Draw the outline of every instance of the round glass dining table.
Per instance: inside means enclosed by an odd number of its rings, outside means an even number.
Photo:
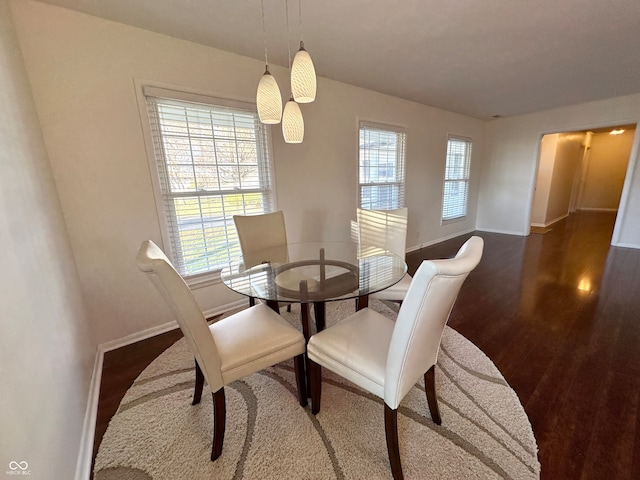
[[[225,285],[237,293],[266,301],[269,306],[277,311],[279,303],[300,303],[304,337],[309,339],[308,320],[308,306],[313,303],[317,330],[322,330],[325,325],[325,302],[356,298],[359,309],[367,306],[368,295],[385,289],[400,281],[407,271],[407,266],[403,258],[385,249],[351,242],[304,242],[269,248],[246,255],[222,270],[221,278]]]

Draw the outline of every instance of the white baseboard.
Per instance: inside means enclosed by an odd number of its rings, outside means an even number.
[[[76,468],[75,480],[87,480],[90,478],[93,455],[94,442],[100,389],[104,352],[98,345],[94,363],[84,420],[79,451]]]
[[[527,235],[524,232],[520,231],[504,230],[500,229],[480,228],[476,228],[476,232],[477,231],[481,234],[482,232],[489,233],[501,234],[506,235],[519,236],[523,237]]]
[[[423,243],[407,248],[406,253],[408,253],[419,250],[426,247],[448,240],[470,233],[475,231],[475,229],[469,229],[460,232],[433,240]]]
[[[164,324],[156,326],[137,332],[127,335],[127,336],[100,344],[98,348],[104,353],[129,345],[178,328],[178,323],[174,320]]]
[[[249,303],[248,297],[242,297],[240,300],[218,307],[204,311],[203,312],[206,318],[208,318],[219,315],[234,309],[244,306],[248,306],[248,301]]]
[[[577,209],[580,211],[587,211],[606,212],[616,212],[619,210],[616,208],[597,208],[584,207]]]
[[[623,242],[619,243],[613,243],[612,246],[623,248],[640,249],[640,244],[635,244]]]
[[[560,216],[548,222],[544,223],[531,223],[531,226],[534,227],[542,228],[546,228],[552,225],[557,222],[566,218],[569,216],[569,213]]]
[[[565,215],[561,215],[557,218],[554,218],[554,219],[548,222],[544,223],[533,223],[532,221],[531,225],[532,227],[545,228],[549,227],[555,223],[568,217],[570,215],[567,213],[563,214]]]
[[[545,227],[549,227],[549,226],[566,218],[569,216],[569,213],[566,213],[548,222],[543,226]]]

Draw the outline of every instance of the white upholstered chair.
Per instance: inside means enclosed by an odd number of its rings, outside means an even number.
[[[270,213],[255,215],[234,215],[233,217],[240,244],[245,268],[249,268],[268,261],[282,263],[287,260],[287,240],[284,216],[282,210]],[[250,297],[250,305],[255,304],[255,299]]]
[[[389,210],[370,210],[357,208],[358,241],[362,245],[384,248],[405,259],[408,208],[404,208]],[[399,282],[384,290],[373,294],[369,297],[387,301],[402,302],[411,283],[412,277],[407,273]]]
[[[287,251],[287,237],[284,216],[282,210],[270,213],[255,215],[234,215],[233,218],[236,228],[246,269],[268,261],[276,261],[281,262],[286,261]]]
[[[312,336],[307,346],[308,366],[310,373],[312,413],[316,414],[320,411],[321,387],[321,366],[325,367],[384,400],[384,414],[387,446],[393,477],[398,480],[403,478],[398,445],[397,410],[401,401],[420,378],[424,377],[427,401],[432,419],[437,424],[441,423],[435,388],[435,366],[444,329],[463,282],[480,261],[484,244],[482,238],[474,236],[464,243],[454,259],[423,261],[416,273],[395,322],[369,308],[362,309],[336,324]]]
[[[194,405],[200,402],[205,378],[212,393],[214,421],[211,461],[217,459],[221,453],[224,439],[226,410],[224,386],[243,377],[294,357],[299,404],[306,407],[307,401],[304,367],[305,340],[301,332],[292,326],[277,313],[264,304],[254,306],[208,325],[190,289],[160,248],[148,239],[141,244],[136,260],[139,268],[148,275],[172,311],[195,358],[196,382],[193,401]]]

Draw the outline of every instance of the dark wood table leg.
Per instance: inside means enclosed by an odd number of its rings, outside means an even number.
[[[309,303],[301,303],[301,322],[303,334],[305,339],[306,343],[308,343],[310,337],[309,324],[309,315],[310,317],[309,308]]]
[[[271,300],[267,300],[267,306],[268,306],[277,313],[279,313],[279,302]]]
[[[299,285],[301,302],[300,304],[301,316],[301,322],[303,335],[307,344],[310,338],[309,321],[310,314],[309,309],[309,303],[305,302],[308,295],[308,286],[306,280],[301,280]],[[309,399],[311,395],[310,386],[310,380],[308,362],[308,357],[305,348],[304,359],[304,364],[307,396]]]
[[[307,344],[310,338],[309,323],[309,318],[310,314],[309,309],[309,303],[300,303],[301,311],[301,321],[304,339]],[[307,396],[309,399],[311,395],[310,384],[310,378],[309,374],[308,357],[305,349],[304,360],[303,364],[305,373]]]
[[[325,329],[326,323],[326,313],[325,302],[321,301],[319,302],[314,302],[314,309],[316,328],[317,333]],[[311,396],[311,374],[309,366],[309,361],[307,357],[307,362],[306,366],[307,370],[307,380],[308,392],[310,398]],[[307,309],[309,308],[307,303]]]
[[[359,297],[356,299],[356,310],[360,310],[368,307],[368,295],[364,295]]]
[[[314,309],[316,326],[317,332],[324,330],[326,323],[326,315],[325,302],[321,301],[319,302],[314,302]]]

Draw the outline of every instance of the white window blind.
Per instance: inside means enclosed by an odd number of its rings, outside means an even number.
[[[444,181],[444,188],[442,214],[442,221],[452,220],[466,216],[468,200],[468,185],[469,181],[472,144],[471,140],[463,138],[450,136],[448,142]]]
[[[359,206],[364,209],[386,210],[404,207],[405,176],[404,171],[406,134],[404,129],[365,122],[361,122],[359,130]]]
[[[251,105],[246,109],[150,96],[145,89],[153,146],[157,167],[164,219],[171,244],[171,257],[177,270],[185,277],[218,270],[240,255],[240,247],[232,216],[236,214],[249,215],[273,211],[272,189],[270,184],[269,155],[265,131]]]

